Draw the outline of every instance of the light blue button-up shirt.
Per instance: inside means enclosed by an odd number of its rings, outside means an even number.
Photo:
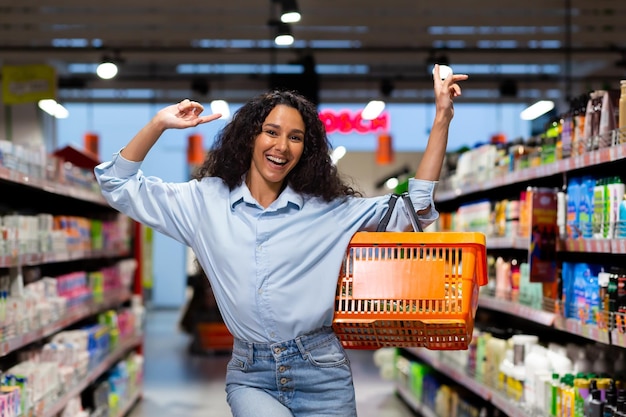
[[[319,198],[302,195],[287,187],[269,207],[264,208],[255,201],[245,183],[230,191],[220,178],[207,178],[180,183],[167,183],[156,177],[144,176],[140,168],[141,163],[127,160],[117,153],[112,161],[101,163],[94,170],[104,196],[111,206],[139,222],[191,247],[208,277],[226,325],[235,337],[252,342],[275,342],[293,339],[299,335],[332,324],[338,275],[351,236],[358,231],[374,231],[388,207],[389,195],[366,198],[352,197],[326,202]],[[423,225],[428,225],[438,217],[433,201],[434,182],[410,179],[409,192],[416,211],[432,206],[429,214],[420,218]],[[400,198],[386,230],[393,231],[410,230],[411,223]]]

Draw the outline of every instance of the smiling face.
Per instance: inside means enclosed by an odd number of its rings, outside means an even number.
[[[256,194],[265,190],[273,191],[275,199],[282,188],[286,176],[298,163],[302,155],[304,148],[305,124],[298,110],[285,105],[277,105],[270,112],[263,123],[261,132],[255,139],[251,165],[247,178],[247,184],[255,198],[261,203],[261,198]]]

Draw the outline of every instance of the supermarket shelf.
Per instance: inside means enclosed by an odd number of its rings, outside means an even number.
[[[553,163],[540,166],[527,168],[498,177],[478,181],[474,179],[466,184],[459,185],[456,189],[450,190],[443,190],[437,191],[435,202],[441,202],[450,201],[462,196],[469,195],[473,193],[490,190],[500,187],[527,182],[527,181],[537,179],[567,172],[574,170],[598,165],[626,158],[626,144],[619,145],[601,149],[565,159],[557,161]]]
[[[551,326],[555,323],[556,314],[547,311],[535,309],[509,300],[496,298],[488,296],[480,295],[479,298],[479,307],[514,315],[545,326]]]
[[[427,364],[450,377],[476,394],[486,400],[490,400],[492,393],[492,389],[484,385],[477,381],[472,377],[461,371],[457,367],[445,363],[436,358],[432,352],[428,353],[425,349],[419,348],[406,348],[404,349],[414,355]]]
[[[623,347],[621,348],[626,348],[626,333],[618,330],[619,329],[613,329],[611,332],[611,343],[616,346]]]
[[[396,384],[396,391],[399,397],[415,412],[419,414],[423,417],[438,417],[436,413],[431,409],[420,402],[410,393],[408,389],[399,384]]]
[[[77,396],[103,374],[124,357],[128,351],[140,345],[142,341],[142,335],[135,335],[124,341],[103,361],[90,371],[84,379],[58,399],[53,405],[45,410],[42,417],[53,417],[63,410],[70,399]]]
[[[537,413],[531,413],[517,406],[513,400],[507,398],[502,394],[496,390],[481,383],[470,376],[450,365],[444,363],[433,355],[432,352],[428,353],[425,349],[413,348],[403,348],[407,351],[441,373],[446,375],[458,383],[484,399],[491,402],[495,407],[503,411],[509,417],[537,417]]]
[[[582,337],[586,338],[590,340],[605,344],[611,344],[610,332],[606,329],[601,329],[596,325],[582,323],[578,320],[569,318],[557,317],[555,321],[554,327],[562,331]]]
[[[4,340],[0,342],[0,358],[29,344],[54,334],[63,329],[88,317],[115,307],[130,300],[132,294],[127,290],[121,290],[106,294],[108,299],[101,303],[92,302],[70,308],[67,314],[59,320],[32,331]]]
[[[521,408],[513,401],[507,398],[503,395],[496,391],[492,392],[491,402],[494,406],[505,413],[509,417],[541,417],[537,412],[533,412],[527,411]]]
[[[510,314],[520,318],[546,326],[552,326],[556,329],[578,336],[586,338],[604,344],[615,344],[615,337],[611,341],[611,335],[608,329],[603,329],[595,324],[585,324],[578,320],[569,318],[565,318],[556,313],[532,308],[509,300],[497,298],[480,294],[478,307]]]
[[[0,268],[6,268],[29,265],[29,266],[64,262],[87,259],[111,258],[118,257],[126,257],[130,255],[129,250],[124,248],[109,250],[82,250],[66,252],[52,253],[43,253],[21,254],[14,256],[8,255],[0,256]]]
[[[91,190],[68,184],[63,184],[57,183],[40,178],[31,177],[18,171],[12,170],[5,167],[0,167],[0,180],[6,181],[51,193],[75,199],[107,206],[108,204],[101,194],[95,190]]]
[[[559,242],[558,251],[571,252],[599,253],[612,254],[626,254],[626,239],[622,238],[618,239],[566,239]],[[487,249],[511,249],[528,250],[530,246],[529,238],[497,237],[486,237],[486,245]]]
[[[528,250],[530,246],[530,238],[512,237],[486,237],[486,245],[487,249],[513,249]]]

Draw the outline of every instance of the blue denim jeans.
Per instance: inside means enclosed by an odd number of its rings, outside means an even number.
[[[318,417],[331,416],[356,417],[356,403],[350,362],[339,340],[330,328],[323,328],[288,341],[269,344],[246,342],[235,338],[232,357],[227,366],[226,387],[227,399],[234,417]]]

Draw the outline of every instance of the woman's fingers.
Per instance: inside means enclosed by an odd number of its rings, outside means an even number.
[[[201,117],[199,119],[199,124],[201,124],[213,121],[218,119],[223,116],[222,115],[221,113],[215,113],[210,115]]]
[[[179,102],[177,106],[178,112],[178,116],[185,118],[196,116],[200,114],[205,108],[199,103],[195,101],[192,101],[188,99],[184,99],[183,101]]]

